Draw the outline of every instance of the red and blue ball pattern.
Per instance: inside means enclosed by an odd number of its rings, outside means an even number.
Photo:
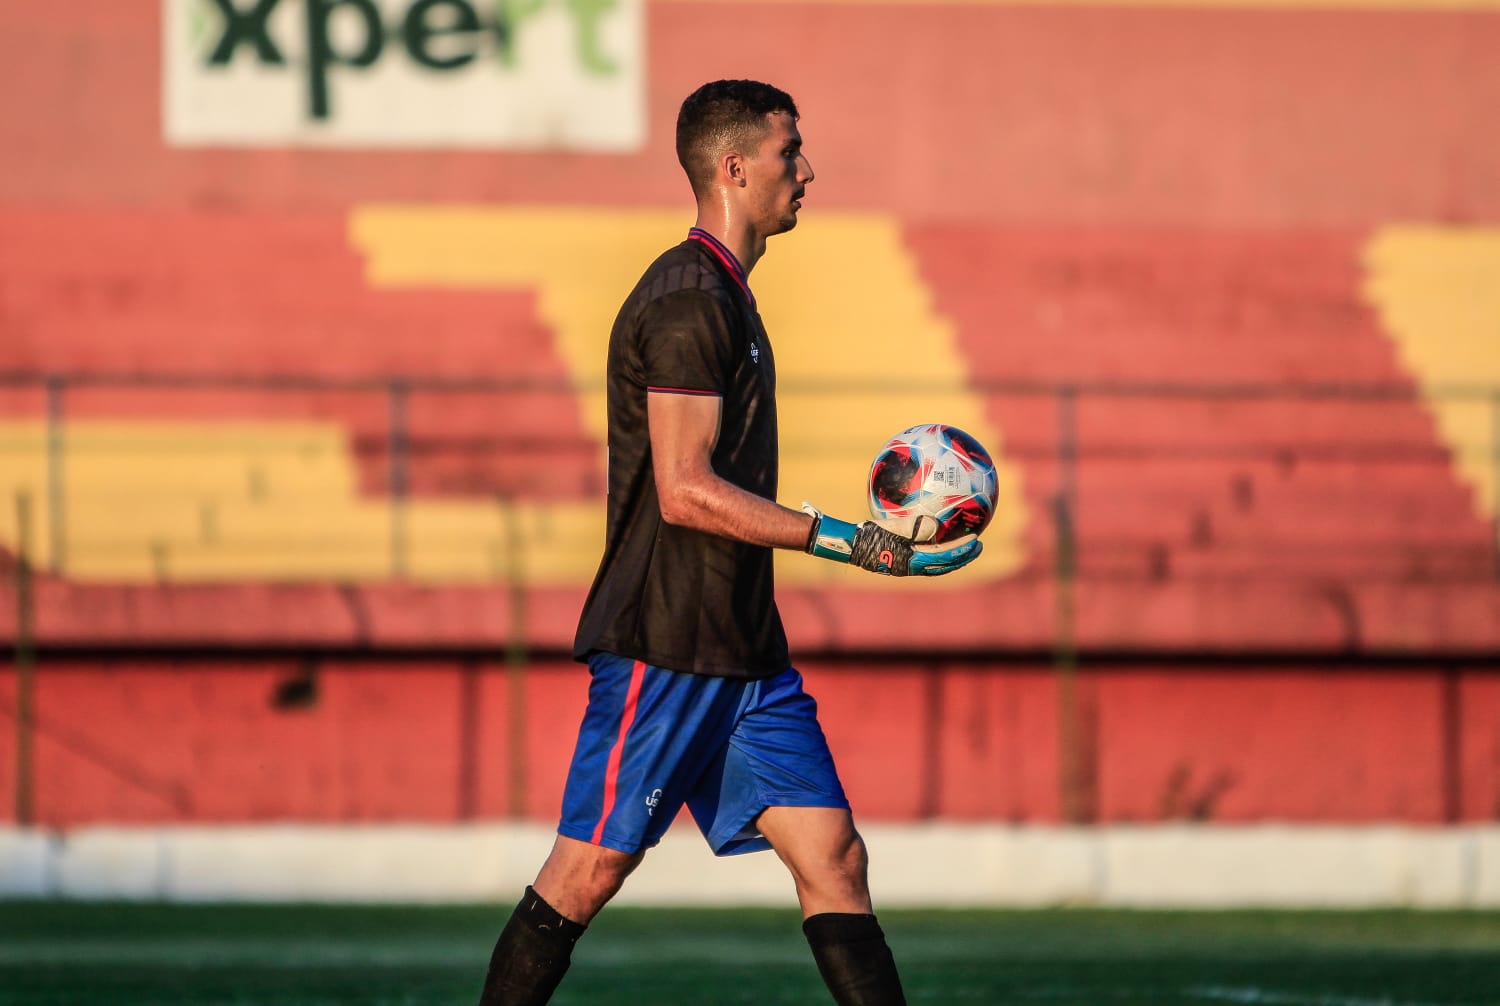
[[[871,515],[878,520],[930,515],[939,523],[934,542],[944,542],[983,531],[993,516],[997,494],[997,474],[991,455],[975,438],[960,429],[944,424],[928,424],[911,427],[892,437],[878,453],[870,469],[868,501]]]

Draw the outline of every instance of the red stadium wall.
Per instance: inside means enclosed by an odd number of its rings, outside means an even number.
[[[162,661],[52,660],[41,677],[36,706],[37,820],[59,828],[99,823],[458,821],[509,818],[554,820],[588,681],[576,667],[560,660],[530,664],[521,673],[501,662],[251,659],[235,662],[184,658]],[[1491,672],[1436,667],[1295,669],[1255,666],[1146,668],[1098,663],[1081,675],[1080,693],[1090,736],[1081,797],[1091,819],[1108,824],[1165,820],[1442,823],[1492,821],[1500,807],[1500,683]],[[950,661],[869,666],[810,661],[803,668],[859,815],[867,819],[1047,822],[1062,820],[1056,674],[1047,664],[1021,663],[997,669]],[[13,806],[15,784],[9,773],[0,782],[0,801]],[[0,697],[14,703],[9,678]]]
[[[818,177],[807,212],[890,214],[936,311],[951,322],[968,376],[1023,473],[1025,563],[1014,575],[943,597],[941,616],[911,620],[906,594],[788,584],[781,605],[857,807],[871,819],[1477,821],[1500,815],[1500,585],[1494,516],[1461,478],[1416,374],[1365,294],[1364,248],[1391,223],[1499,224],[1500,14],[1475,10],[1170,7],[648,2],[648,143],[632,154],[176,149],[162,142],[159,5],[82,0],[63,13],[12,3],[0,15],[0,63],[10,100],[0,114],[0,374],[0,420],[42,420],[48,376],[526,379],[538,389],[506,400],[512,440],[563,445],[555,476],[576,499],[596,499],[601,475],[578,401],[554,392],[568,374],[536,289],[374,288],[349,238],[349,215],[368,203],[645,207],[684,205],[669,138],[677,101],[705,78],[744,73],[780,82],[797,96]],[[36,586],[35,821],[60,828],[99,822],[455,820],[553,816],[586,678],[563,659],[583,588],[525,583],[525,674],[505,666],[514,593],[503,586],[402,582],[116,582],[43,572]],[[350,433],[362,496],[381,499],[391,486],[386,402],[345,388],[80,385],[68,390],[67,421],[328,420]],[[1238,396],[1097,393],[1079,398],[1073,431],[1091,451],[1075,474],[1076,572],[1064,582],[1051,508],[1062,486],[1056,385],[1237,387]],[[405,477],[414,499],[518,492],[532,455],[483,449],[418,455]],[[415,406],[413,437],[478,443],[493,435],[493,402],[457,394]],[[15,751],[15,674],[0,674],[0,750]],[[0,585],[0,635],[18,636],[14,579]],[[1285,393],[1333,386],[1380,387],[1379,397]],[[1062,704],[1058,667],[1080,662],[1074,703]],[[0,770],[0,817],[15,805],[15,774]]]

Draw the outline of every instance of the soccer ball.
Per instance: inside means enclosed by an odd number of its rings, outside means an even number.
[[[871,514],[877,521],[929,515],[939,523],[934,542],[943,542],[983,531],[993,516],[997,494],[997,473],[991,456],[974,437],[955,427],[943,424],[927,424],[907,428],[889,440],[873,460],[869,475],[868,505]]]

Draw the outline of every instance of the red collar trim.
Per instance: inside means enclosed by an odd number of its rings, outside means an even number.
[[[720,241],[714,235],[703,229],[695,226],[689,230],[689,239],[698,241],[710,250],[735,279],[747,298],[753,309],[756,305],[755,298],[748,285],[747,274],[735,255]]]

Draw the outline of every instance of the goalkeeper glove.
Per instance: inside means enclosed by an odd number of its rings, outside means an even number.
[[[925,544],[936,532],[936,522],[930,517],[917,517],[910,529],[896,529],[874,521],[866,521],[857,525],[826,516],[808,503],[801,508],[812,516],[813,523],[806,548],[808,553],[882,574],[895,576],[918,575],[930,576],[946,574],[966,565],[979,555],[982,547],[976,536],[971,535],[940,546]]]

